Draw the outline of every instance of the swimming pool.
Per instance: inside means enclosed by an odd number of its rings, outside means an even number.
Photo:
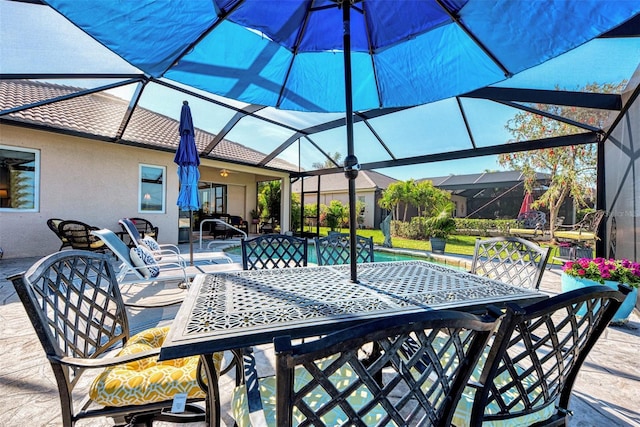
[[[378,262],[399,261],[403,261],[418,260],[427,261],[439,264],[446,265],[451,268],[464,270],[464,268],[458,266],[447,264],[431,257],[427,256],[413,255],[403,254],[385,251],[374,250],[374,261]],[[307,258],[309,263],[317,264],[317,258],[315,248],[313,244],[309,245]],[[236,246],[229,248],[223,250],[231,254],[242,256],[242,251],[240,246]]]

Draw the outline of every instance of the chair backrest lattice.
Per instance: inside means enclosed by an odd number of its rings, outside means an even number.
[[[484,347],[496,325],[495,317],[480,318],[470,314],[447,311],[418,313],[377,320],[337,332],[311,342],[293,345],[288,337],[275,338],[277,403],[276,414],[278,426],[305,425],[350,425],[355,426],[378,425],[421,425],[448,426],[458,400]]]
[[[498,237],[484,240],[476,239],[473,261],[472,259],[471,273],[501,281],[516,286],[531,289],[538,289],[549,257],[549,248],[543,248],[536,244],[527,240],[515,237]]]
[[[72,248],[77,249],[102,252],[106,249],[103,243],[90,232],[100,229],[97,227],[89,225],[80,221],[72,220],[65,220],[60,223],[58,227],[59,232],[62,237],[67,240]]]
[[[501,343],[492,347],[478,382],[485,385],[476,391],[471,417],[471,425],[478,427],[489,421],[506,421],[518,417],[538,414],[546,409],[551,412],[543,425],[567,425],[558,421],[566,417],[569,400],[575,379],[586,357],[611,320],[630,289],[621,286],[621,292],[604,286],[595,286],[564,293],[525,308],[512,304],[508,305],[507,312],[495,336]]]
[[[307,266],[307,260],[308,244],[306,239],[297,237],[277,234],[271,234],[243,240],[242,242],[243,270],[298,267]]]
[[[52,232],[61,240],[61,245],[60,249],[71,245],[69,241],[61,234],[59,230],[59,226],[63,221],[63,219],[55,218],[51,218],[47,220],[47,225]]]
[[[315,247],[318,265],[327,265],[346,264],[350,262],[350,247],[351,243],[349,233],[332,233],[327,236],[322,238],[315,238]],[[370,262],[374,262],[373,239],[360,236],[356,236],[356,258],[358,263]]]
[[[542,230],[547,222],[545,213],[541,211],[531,210],[518,215],[516,221],[519,227],[527,229],[538,229]]]
[[[597,211],[587,213],[579,224],[580,224],[580,231],[591,232],[597,234],[599,226],[601,222],[605,216],[606,212],[603,210],[595,210]]]
[[[70,391],[73,387],[76,375],[79,371],[59,362],[61,357],[84,358],[95,358],[103,354],[119,341],[123,343],[129,338],[129,327],[125,309],[112,266],[107,255],[77,250],[69,250],[55,253],[44,258],[35,264],[25,273],[10,278],[44,349],[49,358],[60,389]]]

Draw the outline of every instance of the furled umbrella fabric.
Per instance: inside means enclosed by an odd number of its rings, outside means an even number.
[[[198,190],[198,183],[200,175],[199,170],[200,161],[195,143],[194,132],[194,128],[190,108],[187,101],[184,101],[182,106],[180,123],[179,127],[180,135],[180,142],[173,161],[179,166],[177,172],[179,177],[180,187],[177,203],[181,210],[185,211],[189,211],[189,229],[190,261],[193,265],[193,244],[192,221],[192,210],[198,210],[200,206]]]
[[[526,192],[521,207],[519,211],[519,215],[523,214],[531,210],[531,204],[534,202],[533,197],[531,193],[530,192]]]

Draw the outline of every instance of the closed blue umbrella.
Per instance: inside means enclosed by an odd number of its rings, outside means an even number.
[[[180,187],[177,204],[182,211],[189,211],[189,229],[190,261],[193,265],[193,246],[192,223],[192,211],[199,209],[200,205],[198,190],[198,183],[200,175],[198,167],[200,162],[195,143],[194,134],[194,128],[190,108],[187,101],[184,101],[182,106],[180,123],[179,127],[180,135],[180,142],[173,161],[179,166],[177,172],[179,177]]]

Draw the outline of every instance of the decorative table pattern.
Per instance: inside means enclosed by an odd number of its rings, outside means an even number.
[[[455,309],[469,311],[483,311],[488,304],[501,306],[510,301],[526,304],[548,297],[540,292],[528,290],[424,261],[368,263],[358,265],[359,284],[349,281],[349,265],[345,265],[229,272],[198,276],[194,281],[176,317],[161,352],[160,359],[168,359],[256,345],[271,342],[274,337],[284,334],[296,338],[326,334],[354,323],[376,318],[432,309]]]

